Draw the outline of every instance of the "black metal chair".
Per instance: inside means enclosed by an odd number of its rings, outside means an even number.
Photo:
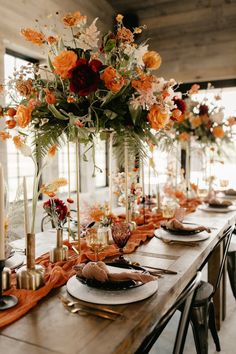
[[[227,256],[227,269],[231,287],[233,294],[236,300],[236,244],[235,242],[231,242],[231,244],[230,244]],[[236,234],[236,229],[234,229],[233,233]]]
[[[217,244],[209,255],[201,268],[201,270],[208,261],[215,249],[223,242],[223,254],[216,281],[213,285],[208,282],[202,281],[196,292],[196,295],[192,304],[190,314],[190,322],[192,326],[196,348],[198,354],[208,354],[208,329],[210,329],[216,347],[216,351],[221,351],[220,343],[217,331],[215,317],[215,311],[214,307],[213,298],[216,292],[219,287],[222,277],[225,265],[227,254],[231,240],[233,229],[233,225],[224,231],[222,236]]]
[[[197,272],[196,276],[194,278],[188,285],[180,295],[177,300],[167,313],[163,317],[154,327],[151,332],[144,340],[141,345],[138,349],[135,354],[145,354],[149,352],[154,344],[161,334],[171,318],[179,307],[182,306],[182,310],[181,315],[179,322],[176,336],[174,345],[173,354],[179,354],[183,353],[185,342],[187,332],[189,324],[190,309],[196,290],[200,283],[201,277],[201,272]]]

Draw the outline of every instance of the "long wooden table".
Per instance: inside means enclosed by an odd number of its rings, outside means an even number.
[[[66,294],[65,286],[51,293],[39,303],[36,307],[15,323],[1,330],[0,339],[0,352],[12,354],[47,354],[51,353],[72,354],[107,354],[114,353],[125,354],[134,353],[153,326],[168,310],[199,268],[216,244],[223,231],[227,226],[235,224],[236,218],[236,213],[232,212],[225,214],[210,214],[199,211],[188,216],[186,220],[214,228],[209,239],[200,242],[194,247],[171,244],[166,244],[155,237],[138,248],[133,254],[129,256],[132,261],[136,260],[141,264],[172,269],[177,271],[178,275],[166,275],[159,280],[159,288],[157,293],[145,300],[136,303],[113,307],[123,313],[124,317],[111,321],[91,316],[85,316],[73,315],[66,310],[58,298],[58,294]],[[48,249],[49,244],[54,245],[55,234],[38,234],[36,239],[37,249],[37,255],[41,254]],[[222,317],[222,291],[218,292],[217,304],[221,306],[218,310],[218,326]],[[220,262],[221,252],[217,252],[214,262]],[[210,266],[210,278],[215,276],[214,271],[215,267]],[[16,241],[17,245],[22,247],[22,240]]]

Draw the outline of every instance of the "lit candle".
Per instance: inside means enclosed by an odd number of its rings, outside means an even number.
[[[28,201],[27,190],[26,177],[23,177],[23,188],[24,204],[24,215],[25,231],[25,235],[26,235],[30,232],[29,223],[29,214]]]
[[[4,209],[5,211],[4,204],[4,182],[3,169],[0,163],[0,260],[4,260],[5,258],[5,214]]]

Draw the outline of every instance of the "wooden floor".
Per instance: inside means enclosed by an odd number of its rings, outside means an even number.
[[[236,353],[236,339],[235,335],[236,321],[236,301],[233,295],[230,286],[228,278],[227,281],[227,316],[226,320],[222,323],[222,327],[219,333],[220,340],[221,346],[221,350],[220,354],[231,354]],[[174,340],[175,335],[179,317],[179,313],[176,313],[162,334],[158,341],[154,346],[150,352],[150,354],[171,354],[172,352]],[[196,352],[191,327],[188,332],[184,353],[185,354],[195,354]],[[209,354],[215,354],[217,353],[210,333],[209,334]]]

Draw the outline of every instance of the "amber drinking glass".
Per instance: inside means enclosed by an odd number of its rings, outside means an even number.
[[[99,252],[100,252],[105,249],[108,244],[106,235],[99,233],[98,233],[96,229],[90,228],[92,229],[88,229],[86,235],[86,241],[87,245],[91,248],[95,255],[95,262],[97,262],[99,257],[98,258]]]
[[[112,226],[112,237],[116,245],[118,246],[120,255],[117,261],[122,263],[126,262],[124,263],[129,262],[124,258],[123,253],[124,255],[124,251],[123,249],[127,243],[131,235],[131,230],[130,232],[129,224],[126,222],[120,222],[118,223],[114,223]]]

